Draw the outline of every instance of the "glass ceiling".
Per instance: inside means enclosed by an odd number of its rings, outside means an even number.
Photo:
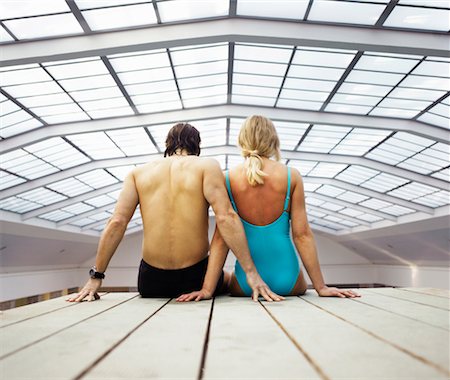
[[[450,3],[446,0],[126,0],[22,0],[0,2],[0,49],[9,50],[26,44],[19,64],[0,59],[0,207],[2,218],[20,220],[59,229],[99,234],[112,213],[125,175],[135,166],[161,156],[167,131],[177,121],[189,121],[201,131],[203,155],[216,158],[225,170],[242,162],[236,143],[240,126],[246,115],[263,114],[272,118],[280,135],[283,162],[299,170],[304,178],[309,220],[314,229],[336,235],[441,215],[450,205],[450,144],[450,60],[448,50],[431,56],[425,42],[410,54],[405,54],[396,33],[403,31],[402,38],[421,41],[450,35]],[[105,54],[94,48],[96,38],[104,36],[114,43],[116,36],[127,38],[126,33],[143,31],[150,39],[164,34],[167,27],[180,28],[190,25],[201,29],[204,21],[219,23],[224,20],[235,20],[242,26],[255,21],[268,22],[275,21],[287,27],[298,26],[336,27],[356,35],[368,31],[375,33],[373,46],[331,43],[325,33],[320,41],[296,44],[290,39],[262,43],[239,35],[208,41],[208,31],[201,37],[130,49],[117,47]],[[79,39],[80,54],[39,54],[41,44],[51,42],[56,46],[76,35]],[[141,229],[142,225],[138,209],[129,226],[129,233]],[[384,46],[375,34],[385,31],[394,42]],[[254,29],[253,33],[265,34],[266,30]]]

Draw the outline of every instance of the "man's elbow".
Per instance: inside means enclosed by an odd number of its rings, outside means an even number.
[[[114,215],[109,219],[108,223],[108,227],[115,229],[126,229],[126,228],[128,224],[128,219],[120,215]]]

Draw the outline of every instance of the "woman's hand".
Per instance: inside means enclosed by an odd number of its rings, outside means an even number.
[[[207,290],[203,289],[202,289],[198,291],[194,291],[190,293],[179,296],[176,300],[178,302],[182,302],[197,301],[211,299],[213,295],[213,293]]]
[[[92,279],[91,277],[79,293],[67,299],[66,300],[66,301],[73,302],[82,302],[87,296],[87,301],[92,301],[100,299],[100,297],[97,292],[101,285],[102,281],[101,279]]]
[[[351,290],[344,289],[340,289],[333,287],[328,287],[326,286],[316,291],[321,297],[329,297],[352,298],[359,297],[361,296],[357,293]]]
[[[268,285],[265,283],[257,272],[247,273],[246,279],[248,284],[252,290],[252,298],[254,302],[258,301],[258,297],[261,295],[266,301],[271,302],[276,301],[276,302],[284,300],[284,297],[272,292]]]

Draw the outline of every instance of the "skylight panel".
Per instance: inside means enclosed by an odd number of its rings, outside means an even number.
[[[137,106],[138,111],[142,113],[149,113],[160,112],[169,110],[182,109],[182,106],[180,100],[176,100],[178,101],[173,101],[154,103],[146,104]]]
[[[41,68],[32,68],[28,69],[4,71],[1,73],[0,80],[1,86],[6,86],[39,82],[51,81],[53,79]]]
[[[150,0],[75,0],[77,7],[81,10],[96,8],[100,8],[112,6],[117,6],[129,4],[142,3],[147,3],[152,1]]]
[[[412,75],[408,75],[402,82],[399,87],[407,87],[429,89],[433,90],[437,90],[450,91],[450,78],[443,78],[431,77]]]
[[[396,6],[382,26],[393,27],[408,28],[429,30],[442,31],[447,32],[450,28],[450,10],[425,8],[421,7]]]
[[[176,1],[168,0],[170,1],[158,1],[157,4],[162,23],[175,21],[216,17],[228,15],[229,9],[229,0],[201,1],[192,0]]]
[[[431,194],[439,190],[438,189],[430,186],[415,182],[410,183],[405,185],[391,191],[387,194],[394,196],[404,199],[414,201],[414,199],[427,195]]]
[[[19,149],[2,155],[1,166],[3,169],[7,170],[12,173],[24,177],[28,179],[34,179],[42,176],[48,174],[53,173],[58,171],[57,167],[52,166],[40,159],[28,153],[21,149]]]
[[[344,73],[344,69],[332,68],[315,67],[307,66],[291,65],[289,69],[288,75],[291,77],[314,79],[328,80],[335,81],[339,80],[343,73]]]
[[[407,99],[424,100],[435,101],[446,93],[444,91],[428,90],[421,89],[405,88],[399,87],[394,89],[389,95],[389,97],[394,98],[402,98]]]
[[[59,105],[55,105],[35,107],[30,108],[31,111],[40,117],[56,115],[71,113],[80,113],[83,111],[75,102]]]
[[[355,66],[355,69],[360,70],[367,70],[384,72],[401,73],[405,74],[410,72],[419,61],[420,60],[414,59],[402,59],[390,57],[382,56],[374,56],[369,54],[371,53],[366,53],[360,58]]]
[[[391,132],[386,130],[375,130],[356,128],[343,138],[341,142],[337,144],[337,146],[332,149],[330,153],[335,154],[360,155],[363,155],[370,149],[375,146],[387,137]]]
[[[47,205],[55,203],[62,200],[67,199],[67,197],[45,188],[41,187],[25,192],[17,195],[17,197],[37,203],[41,205]]]
[[[225,61],[220,61],[204,63],[193,64],[178,66],[175,67],[176,76],[180,78],[207,75],[218,73],[222,73],[227,72],[228,66],[228,61],[224,60]]]
[[[359,185],[367,180],[376,176],[380,172],[369,168],[357,165],[351,165],[346,169],[342,172],[336,176],[336,179],[351,183],[357,185]]]
[[[443,102],[436,105],[428,111],[431,112],[431,113],[439,115],[443,117],[450,118],[450,106]]]
[[[437,178],[450,182],[450,167],[448,167],[435,173],[431,174],[431,176]]]
[[[346,191],[344,190],[339,188],[331,185],[323,185],[318,189],[317,188],[316,193],[322,194],[331,197],[336,197]]]
[[[300,139],[305,132],[309,126],[309,124],[297,123],[292,123],[276,121],[275,124],[276,129],[279,136],[280,142],[280,148],[284,150],[293,150],[297,145]]]
[[[330,81],[314,80],[294,78],[288,76],[285,81],[283,88],[287,88],[297,90],[306,90],[328,92],[328,93],[332,91],[336,84],[336,82]]]
[[[257,95],[262,96],[274,98],[277,97],[279,90],[278,88],[269,87],[255,86],[246,86],[235,84],[233,84],[232,91],[233,94],[242,95],[259,96]]]
[[[436,115],[432,113],[428,112],[419,117],[418,120],[426,123],[435,125],[443,128],[450,129],[450,124],[449,119],[442,116]]]
[[[259,61],[275,63],[288,63],[292,54],[293,48],[272,48],[253,45],[246,45],[236,44],[234,52],[234,59],[239,60]]]
[[[57,93],[59,94],[54,94],[38,96],[25,97],[20,99],[21,104],[28,108],[35,107],[55,105],[65,104],[74,102],[66,93]]]
[[[450,62],[436,62],[428,59],[422,62],[411,74],[418,75],[435,76],[439,77],[443,77],[445,78],[449,76],[450,70]]]
[[[75,91],[87,89],[95,89],[105,87],[111,87],[117,85],[111,75],[102,75],[86,77],[77,78],[60,80],[59,83],[63,86],[66,91]]]
[[[237,5],[237,15],[264,17],[272,18],[291,19],[303,19],[308,6],[308,0],[267,0],[263,2],[251,0],[238,0]]]
[[[99,221],[107,219],[111,217],[111,212],[105,211],[103,211],[96,214],[92,215],[89,216],[89,218],[94,220],[95,221]]]
[[[33,202],[16,197],[9,197],[0,201],[0,209],[1,209],[21,214],[38,208],[42,206],[41,205],[35,202]]]
[[[332,99],[333,104],[334,103],[349,104],[357,105],[374,106],[378,104],[382,98],[380,97],[361,95],[353,95],[337,93]]]
[[[302,151],[319,152],[328,153],[341,139],[345,137],[347,133],[351,130],[351,128],[341,127],[327,126],[317,125],[312,128],[299,147],[298,150]]]
[[[167,101],[174,101],[179,100],[179,95],[178,91],[171,91],[167,92],[155,93],[133,96],[131,96],[132,100],[135,105],[138,105],[152,103],[158,103],[162,101],[162,100]]]
[[[76,63],[65,64],[46,66],[46,68],[50,73],[56,80],[74,78],[107,74],[109,74],[108,70],[104,64],[99,58],[94,60]]]
[[[126,99],[122,96],[121,97],[101,99],[83,102],[79,102],[80,106],[86,111],[89,111],[103,109],[109,109],[119,107],[125,107],[129,105],[129,104]]]
[[[88,185],[95,189],[101,188],[119,182],[118,180],[104,170],[102,169],[96,169],[76,176],[75,178]]]
[[[99,195],[101,196],[94,197],[84,201],[86,203],[95,207],[100,207],[105,206],[105,205],[114,203],[116,200],[116,199],[108,195]]]
[[[95,222],[95,220],[89,217],[87,217],[85,218],[79,219],[71,222],[70,225],[78,226],[79,227],[83,227],[90,224]]]
[[[354,58],[355,54],[334,53],[330,52],[320,51],[314,51],[299,49],[297,49],[293,59],[292,63],[298,65],[305,65],[318,66],[329,67],[346,68]]]
[[[429,106],[432,102],[430,101],[422,101],[402,99],[389,98],[385,98],[385,99],[381,101],[379,105],[380,107],[391,108],[395,108],[415,110],[420,111],[425,108]]]
[[[450,194],[448,191],[442,190],[437,192],[412,200],[417,203],[418,203],[435,208],[438,207],[450,204]]]
[[[271,76],[257,75],[249,74],[233,73],[233,84],[239,84],[253,86],[265,86],[278,88],[281,86],[283,79],[280,75],[279,77]],[[323,83],[328,83],[327,81]],[[299,81],[301,80],[296,79]]]
[[[173,79],[173,73],[171,67],[167,67],[163,68],[151,69],[144,70],[124,72],[118,74],[121,81],[124,85],[138,84],[144,82],[149,82],[166,80]]]
[[[82,11],[82,15],[86,20],[90,28],[95,31],[100,30],[114,29],[142,25],[156,24],[157,21],[154,9],[152,5],[147,3],[145,4],[132,5],[109,8],[105,8]]]
[[[176,92],[177,88],[174,80],[167,80],[165,81],[160,81],[156,82],[139,84],[131,85],[126,85],[125,88],[128,94],[132,96],[133,95],[154,94],[172,92]]]
[[[227,84],[227,73],[221,74],[208,75],[190,78],[178,78],[178,85],[181,90],[202,87],[218,85],[224,84],[223,85]],[[176,90],[175,82],[172,81],[171,84],[173,90]]]
[[[352,70],[346,79],[347,82],[351,82],[369,84],[389,85],[394,86],[401,80],[404,78],[404,74],[399,74],[380,72],[366,71],[356,70]]]
[[[114,84],[114,86],[96,89],[91,89],[78,91],[74,91],[69,93],[72,98],[76,101],[79,102],[95,100],[98,100],[123,96],[123,95],[119,88]]]
[[[366,95],[370,94],[372,96],[379,96],[384,97],[392,90],[392,86],[387,86],[368,84],[364,84],[348,83],[344,82],[339,88],[339,93],[356,94]]]
[[[83,112],[82,112],[77,113],[62,114],[58,115],[48,116],[43,117],[44,121],[48,123],[49,124],[55,124],[69,122],[78,121],[89,120],[89,118],[87,114]]]
[[[371,25],[375,25],[385,8],[385,5],[373,4],[354,3],[337,1],[319,0],[315,0],[308,17],[308,20],[315,21],[327,21],[331,22],[355,24]]]
[[[69,35],[84,33],[82,28],[72,13],[64,13],[66,14],[61,14],[28,18],[16,19],[3,22],[8,29],[19,39],[29,39],[45,37]]]
[[[326,107],[325,111],[330,112],[346,113],[355,114],[362,114],[364,115],[368,113],[368,112],[373,108],[369,106],[351,105],[344,105],[335,103],[331,103]]]
[[[73,197],[93,190],[93,188],[74,178],[68,178],[63,180],[49,184],[46,187],[56,191],[69,197]]]
[[[381,173],[376,176],[361,184],[360,186],[374,190],[380,192],[385,192],[393,189],[404,184],[409,182],[409,180],[399,177],[385,173]]]
[[[42,123],[37,120],[33,118],[28,120],[27,120],[18,124],[15,124],[9,127],[4,127],[0,126],[0,136],[3,138],[7,138],[36,128],[41,127],[42,127]]]
[[[284,76],[287,68],[287,64],[270,63],[258,62],[242,61],[236,60],[234,63],[234,72],[241,73],[247,73],[263,75]]]
[[[131,173],[131,171],[137,166],[133,165],[126,165],[124,166],[112,167],[107,169],[111,174],[121,181],[124,181],[127,175]]]
[[[227,85],[222,85],[218,86],[212,86],[199,88],[197,89],[181,90],[181,95],[183,99],[183,100],[201,97],[206,97],[218,95],[226,95],[227,93]]]
[[[71,213],[60,210],[54,210],[56,211],[49,212],[38,216],[39,218],[51,221],[56,222],[66,219],[73,216]]]
[[[335,212],[340,210],[344,208],[344,206],[338,205],[334,203],[330,202],[325,202],[319,206],[327,210],[333,211]]]
[[[368,199],[368,197],[364,195],[357,193],[349,191],[345,191],[345,192],[336,196],[336,198],[349,202],[356,204],[364,200]]]
[[[100,110],[93,110],[88,112],[90,117],[94,119],[101,118],[106,118],[119,116],[134,115],[134,112],[132,108],[128,106],[124,107],[121,107],[108,109]]]
[[[232,97],[232,103],[241,104],[249,104],[253,105],[264,106],[273,107],[275,103],[276,99],[274,98],[265,97],[253,96],[239,95],[233,94]]]
[[[4,90],[8,92],[12,97],[18,98],[28,96],[34,96],[50,94],[61,93],[64,91],[53,81],[52,82],[47,82],[28,84],[24,84],[5,87]]]
[[[308,173],[308,176],[318,177],[331,178],[335,177],[335,176],[349,166],[345,164],[340,164],[324,162],[319,162],[314,168],[311,172]]]
[[[10,42],[15,40],[14,39],[1,25],[0,28],[0,43],[6,42]]]
[[[109,137],[127,156],[142,155],[156,153],[157,151],[155,147],[151,141],[149,137],[143,128],[128,128],[128,129],[105,131]]]
[[[215,45],[195,46],[191,46],[179,48],[171,48],[170,50],[172,61],[175,66],[185,65],[204,62],[211,62],[227,60],[228,58],[228,44],[221,44],[219,45]]]
[[[32,116],[26,112],[19,108],[19,110],[11,113],[0,115],[0,119],[1,127],[4,128],[17,124],[30,119],[32,118]]]
[[[371,223],[383,220],[383,218],[370,214],[363,214],[358,216],[357,217],[357,218]]]
[[[111,63],[116,72],[123,72],[136,70],[151,69],[165,67],[170,67],[170,61],[168,56],[165,52],[163,53],[157,53],[117,58],[110,58]]]
[[[377,199],[371,198],[367,200],[360,203],[360,205],[366,207],[376,210],[380,210],[383,208],[394,205],[392,203],[384,201]]]
[[[302,176],[308,176],[311,171],[318,165],[318,162],[314,161],[308,161],[290,160],[289,162],[289,166],[295,168],[299,171]]]
[[[26,182],[26,180],[15,175],[6,172],[2,170],[0,170],[0,190],[1,190],[17,185],[21,183]]]
[[[1,18],[4,19],[43,15],[52,13],[69,12],[70,9],[64,0],[22,0],[18,1],[14,1],[13,6],[11,2],[7,1],[0,2],[0,10]]]
[[[87,212],[94,209],[94,207],[82,202],[80,202],[61,208],[61,210],[72,214],[73,215],[78,215],[82,213]]]
[[[375,116],[389,117],[396,118],[400,118],[407,119],[415,117],[417,115],[418,111],[410,110],[404,110],[397,108],[388,108],[378,107],[376,108],[370,112],[370,115]]]
[[[226,104],[227,102],[227,94],[222,94],[224,95],[206,96],[197,98],[185,99],[184,98],[183,103],[186,108],[199,107],[210,105],[219,104]]]
[[[76,145],[84,152],[94,159],[99,159],[119,157],[124,157],[125,155],[104,132],[93,132],[91,133],[87,133],[72,135],[68,136],[67,138]]]
[[[281,91],[280,98],[284,99],[301,100],[307,100],[320,102],[324,102],[327,98],[329,94],[328,92],[305,91],[288,89],[285,88]],[[255,87],[256,90],[261,87]],[[274,91],[279,91],[278,89],[274,89]]]

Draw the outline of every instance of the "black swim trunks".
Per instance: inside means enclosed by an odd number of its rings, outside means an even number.
[[[208,257],[207,257],[196,264],[186,268],[171,270],[162,269],[151,266],[143,260],[141,260],[138,278],[138,289],[141,296],[145,298],[156,297],[177,297],[183,294],[202,289],[203,281],[205,276],[208,263]],[[216,295],[223,285],[224,275],[223,270],[213,295]]]

